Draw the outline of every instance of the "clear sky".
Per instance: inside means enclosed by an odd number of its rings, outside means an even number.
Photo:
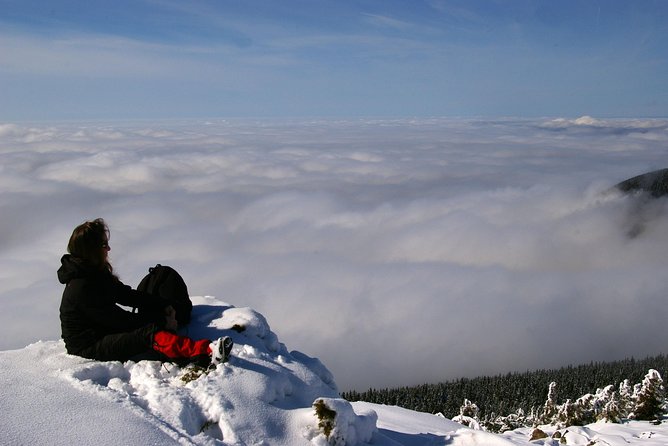
[[[109,119],[211,117],[362,116],[533,116],[664,117],[668,115],[668,1],[620,1],[612,0],[565,1],[377,0],[373,1],[275,0],[123,0],[109,1],[85,0],[0,0],[0,120]]]

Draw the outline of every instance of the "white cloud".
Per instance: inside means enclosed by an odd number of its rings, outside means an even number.
[[[636,131],[641,132],[655,130],[666,130],[668,125],[664,119],[614,119],[604,120],[598,119],[588,116],[582,116],[575,119],[557,118],[540,124],[544,128],[560,129],[579,128],[606,129],[629,132]]]
[[[668,280],[662,269],[668,244],[665,200],[646,215],[645,231],[633,240],[626,235],[637,213],[630,198],[604,192],[618,181],[663,166],[665,121],[655,120],[641,128],[649,138],[638,139],[633,132],[609,133],[608,128],[637,128],[641,121],[610,121],[605,128],[588,125],[589,132],[554,132],[552,121],[494,121],[426,120],[287,122],[220,121],[24,126],[0,124],[0,214],[0,300],[5,310],[0,317],[0,348],[20,347],[39,338],[58,338],[58,306],[62,290],[54,275],[71,230],[83,220],[103,216],[111,226],[112,261],[123,279],[134,286],[153,263],[171,264],[184,274],[192,294],[211,294],[239,306],[256,307],[289,346],[321,358],[333,371],[341,388],[407,384],[448,378],[661,352],[666,334],[664,295]]]
[[[367,19],[365,20],[375,26],[381,27],[385,27],[400,30],[404,30],[416,27],[412,23],[396,19],[388,16],[376,14],[363,13],[363,16]]]

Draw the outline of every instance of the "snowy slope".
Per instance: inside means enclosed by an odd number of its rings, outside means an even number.
[[[249,308],[237,308],[210,297],[194,297],[194,316],[188,334],[195,338],[231,335],[235,341],[232,361],[192,380],[184,379],[189,370],[147,361],[137,363],[99,362],[67,355],[62,341],[37,342],[19,350],[0,352],[0,445],[44,444],[53,445],[97,444],[102,445],[167,445],[171,444],[224,445],[324,445],[328,444],[421,445],[528,445],[528,429],[498,435],[472,430],[439,416],[359,402],[351,404],[338,398],[338,391],[332,375],[320,361],[295,351],[289,352],[272,331],[262,315]],[[642,423],[630,425],[594,425],[589,428],[570,428],[568,444],[585,444],[598,438],[605,439],[605,444],[640,444],[651,446],[668,443],[668,428]],[[328,441],[322,427],[327,418],[317,418],[314,401],[323,401],[318,406],[335,412]],[[531,444],[552,444],[552,440],[541,440]]]

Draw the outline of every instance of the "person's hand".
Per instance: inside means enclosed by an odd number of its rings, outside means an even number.
[[[168,306],[164,308],[164,313],[167,318],[171,317],[175,318],[176,314],[176,312],[173,306],[169,305]]]
[[[170,305],[165,308],[164,312],[165,316],[165,322],[166,320],[165,327],[166,329],[172,331],[177,331],[178,325],[176,318],[176,312],[174,308]]]

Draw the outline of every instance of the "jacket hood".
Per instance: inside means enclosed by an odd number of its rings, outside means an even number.
[[[60,283],[65,284],[69,283],[73,279],[85,277],[91,274],[91,269],[84,264],[80,259],[66,253],[61,259],[61,265],[57,272],[57,275]]]

